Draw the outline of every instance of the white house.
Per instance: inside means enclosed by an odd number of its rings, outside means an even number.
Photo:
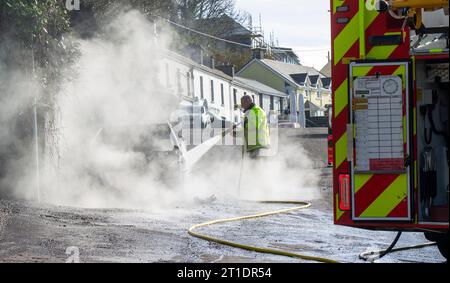
[[[271,110],[281,114],[283,99],[287,99],[287,95],[257,81],[240,77],[234,75],[234,68],[230,66],[214,66],[214,64],[210,67],[196,62],[188,58],[173,52],[167,51],[166,56],[161,62],[160,71],[160,78],[164,83],[171,93],[177,94],[181,99],[193,102],[197,100],[203,100],[207,102],[209,108],[216,111],[224,120],[232,122],[239,122],[241,114],[239,110],[236,110],[236,106],[240,104],[241,96],[248,95],[252,96],[256,104],[262,107],[268,114]]]

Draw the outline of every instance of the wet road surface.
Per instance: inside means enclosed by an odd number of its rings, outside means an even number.
[[[209,242],[189,236],[186,231],[192,225],[211,220],[245,215],[291,207],[290,205],[268,204],[240,200],[236,198],[218,196],[216,200],[201,202],[188,202],[170,208],[157,210],[133,209],[87,209],[9,200],[0,200],[0,262],[64,262],[72,257],[74,248],[79,252],[79,261],[84,262],[285,262],[305,262],[298,259],[246,251]],[[351,262],[363,262],[357,257],[361,252],[387,248],[395,236],[397,232],[370,231],[333,225],[331,207],[331,169],[325,167],[326,130],[317,130],[317,132],[305,134],[290,131],[287,136],[295,138],[313,160],[315,173],[320,177],[316,189],[320,197],[316,198],[310,208],[292,213],[264,218],[217,225],[199,229],[200,232],[242,243],[329,258],[340,261]],[[386,256],[375,262],[418,262],[437,263],[445,261],[435,246],[414,250],[398,252]],[[396,246],[412,245],[427,242],[422,233],[404,233]]]

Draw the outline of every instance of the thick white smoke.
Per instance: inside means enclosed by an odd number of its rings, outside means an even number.
[[[316,197],[314,190],[317,180],[311,173],[312,162],[308,159],[300,147],[288,144],[280,145],[281,151],[277,156],[257,164],[246,160],[242,167],[240,149],[235,147],[214,149],[189,174],[184,176],[184,183],[167,184],[167,178],[177,178],[176,167],[161,163],[161,159],[153,159],[134,147],[140,140],[147,126],[166,123],[172,111],[176,109],[179,102],[160,83],[161,73],[160,68],[170,36],[159,34],[156,41],[154,35],[154,26],[142,15],[134,10],[119,15],[93,39],[80,41],[81,57],[77,64],[75,79],[66,83],[59,97],[60,119],[57,126],[61,135],[59,147],[61,158],[48,161],[40,168],[42,200],[54,204],[96,208],[109,207],[159,209],[198,199],[203,199],[213,195],[220,197],[240,197],[246,199],[310,199]],[[35,196],[35,174],[32,149],[28,148],[24,150],[27,160],[12,167],[8,180],[14,180],[17,196],[29,198]],[[28,80],[24,77],[14,80],[19,94],[28,94],[26,89]],[[2,123],[11,123],[14,115],[1,111],[0,116]],[[5,127],[1,127],[1,138],[12,137]],[[163,158],[163,163],[177,159],[172,157]],[[19,107],[5,107],[14,113]],[[118,132],[122,135],[109,135]]]
[[[173,198],[176,193],[163,186],[161,178],[163,168],[157,163],[149,162],[145,154],[133,149],[132,145],[138,141],[148,125],[166,123],[170,112],[176,108],[176,100],[159,85],[160,60],[164,55],[167,37],[161,35],[155,40],[153,25],[138,12],[132,11],[121,14],[107,26],[97,38],[86,41],[80,41],[81,57],[78,64],[76,80],[68,82],[60,99],[62,138],[60,167],[56,175],[58,183],[54,184],[55,176],[51,176],[48,187],[53,189],[47,193],[47,201],[64,204],[91,207],[148,207],[154,205],[164,205]],[[114,143],[110,143],[105,137],[105,133],[123,133],[118,137],[113,135]]]

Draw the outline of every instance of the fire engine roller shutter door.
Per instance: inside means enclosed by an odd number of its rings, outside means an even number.
[[[406,221],[411,219],[410,166],[405,166],[405,161],[410,155],[409,148],[409,122],[406,118],[408,114],[409,81],[408,62],[379,62],[363,63],[354,62],[350,64],[350,76],[351,80],[349,91],[351,109],[350,118],[353,134],[352,144],[353,148],[353,157],[350,163],[352,175],[352,220],[390,220]]]

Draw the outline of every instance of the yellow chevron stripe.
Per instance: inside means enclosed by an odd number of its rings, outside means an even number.
[[[357,41],[359,37],[359,26],[361,13],[364,13],[364,26],[366,30],[373,22],[379,14],[377,11],[368,11],[364,5],[363,7],[359,7],[360,12],[356,13],[354,17],[350,21],[334,40],[333,44],[334,48],[334,64],[337,65],[348,51]],[[335,9],[335,7],[332,8]]]
[[[400,174],[394,181],[386,190],[382,192],[378,198],[359,216],[362,218],[371,218],[385,217],[404,199],[407,195],[407,174]]]
[[[388,59],[397,47],[397,45],[394,45],[390,46],[376,46],[371,49],[367,55],[367,59]]]
[[[346,79],[336,90],[334,94],[335,100],[334,98],[334,103],[335,107],[334,112],[335,117],[339,117],[338,116],[348,104],[348,79]]]
[[[337,221],[341,218],[344,213],[344,211],[341,211],[339,208],[339,197],[337,193],[335,197],[336,201],[335,200],[336,204],[336,221]]]
[[[365,19],[365,10],[366,12],[365,5],[365,0],[359,0],[359,50],[359,57],[364,60],[366,53],[366,48]]]
[[[345,29],[335,38],[334,43],[335,57],[335,65],[339,63],[339,62],[345,54],[358,39],[358,13],[352,19]],[[337,118],[348,104],[348,80],[345,80],[337,89],[334,94],[335,98],[334,102],[335,104],[334,114]],[[388,59],[398,46],[374,46],[368,53],[366,57],[376,59]],[[344,133],[338,140],[336,144],[336,156],[335,165],[337,169],[347,157],[347,149],[346,145],[347,141],[347,133]],[[352,73],[351,77],[358,76],[366,76],[371,71],[373,67],[367,66],[361,66],[352,68],[353,73]],[[367,29],[373,22],[379,14],[377,11],[366,11],[365,22],[365,28]],[[406,70],[402,65],[395,71],[401,74],[405,74]]]
[[[406,70],[405,66],[402,65],[397,68],[392,75],[397,76],[402,76],[402,84],[404,91],[406,88],[406,80],[407,76],[406,74]]]
[[[365,7],[364,6],[365,12],[365,29],[367,29],[373,22],[379,14],[380,13],[375,10],[369,10]]]
[[[352,77],[356,77],[365,76],[372,70],[373,66],[354,66],[352,69]]]
[[[367,56],[380,56],[384,58],[376,58],[379,59],[384,59],[389,58],[392,53],[395,49],[396,48],[385,48],[373,47]],[[356,77],[365,76],[375,67],[372,66],[354,66],[352,69],[352,77]],[[406,76],[406,68],[403,66],[399,66],[394,72],[392,75],[402,75],[404,79]],[[407,80],[403,80],[404,85],[406,81]]]
[[[358,39],[358,25],[359,21],[358,17],[359,13],[356,14],[334,40],[334,65],[337,65],[348,51]]]
[[[374,174],[355,174],[354,178],[354,182],[355,194],[366,184],[373,175]]]
[[[334,53],[335,65],[339,63],[342,58],[345,54],[358,39],[358,30],[359,18],[358,20],[359,13],[357,13],[347,25],[334,40]],[[348,80],[345,80],[338,88],[335,92],[335,109],[334,114],[336,118],[345,107],[348,103]],[[378,15],[378,12],[369,11],[368,13],[366,10],[366,14],[365,29],[375,20]],[[375,56],[375,53],[389,52],[389,50],[381,47],[376,49],[372,48],[368,55],[369,56]],[[361,67],[361,73],[355,73],[354,76],[362,76],[366,75],[373,67]],[[334,5],[336,5],[337,1],[333,1]]]
[[[342,6],[344,4],[345,0],[334,0],[333,3],[333,14],[335,14],[337,9],[337,7]]]
[[[335,168],[339,168],[340,165],[344,162],[347,157],[347,132],[343,132],[345,133],[339,138],[335,144],[335,159],[336,157],[335,164]]]

